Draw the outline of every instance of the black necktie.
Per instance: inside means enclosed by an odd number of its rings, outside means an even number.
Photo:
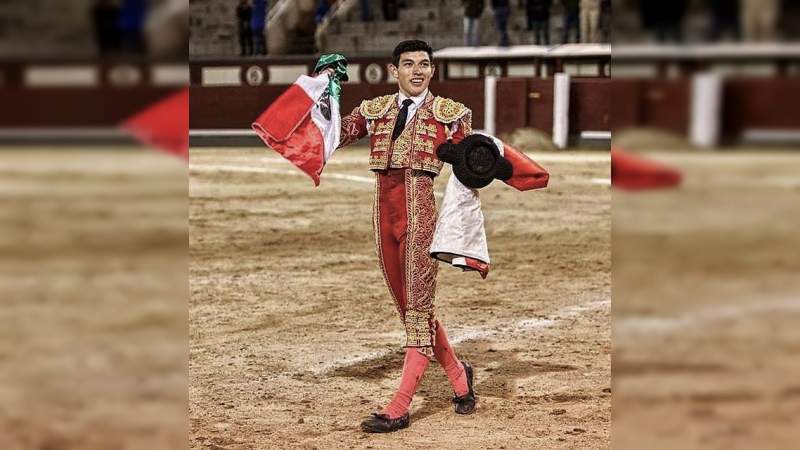
[[[403,100],[403,102],[397,118],[395,124],[392,134],[392,141],[396,140],[402,132],[404,130],[408,114],[408,107],[414,102],[410,99]]]

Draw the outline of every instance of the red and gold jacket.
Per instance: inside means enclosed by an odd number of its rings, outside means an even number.
[[[391,136],[399,110],[396,94],[377,97],[363,102],[341,121],[341,135],[339,147],[349,145],[370,134],[370,150],[369,169],[374,170],[382,170],[390,168],[408,168],[426,171],[438,176],[443,164],[436,155],[437,146],[449,140],[456,144],[466,136],[472,133],[471,110],[464,105],[451,99],[435,96],[429,92],[427,96],[399,137],[392,143]]]

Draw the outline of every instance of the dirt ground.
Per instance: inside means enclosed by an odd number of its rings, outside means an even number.
[[[796,177],[800,159],[796,154],[760,150],[707,154],[677,152],[647,153],[651,157],[681,169],[686,177],[681,188],[673,190],[630,193],[613,192],[613,447],[620,449],[763,449],[796,448],[800,432],[800,313],[800,237],[797,224],[800,219],[800,178]]]
[[[184,161],[147,150],[132,148],[26,148],[0,148],[0,378],[0,449],[9,450],[167,449],[187,447],[187,243],[187,169]]]
[[[552,173],[549,189],[523,193],[497,182],[481,192],[494,271],[486,279],[440,265],[436,313],[447,327],[458,354],[475,366],[479,407],[473,416],[455,416],[451,405],[452,392],[440,366],[431,364],[412,405],[411,427],[391,435],[368,435],[359,431],[359,422],[390,399],[398,383],[402,361],[403,331],[376,261],[371,221],[374,181],[366,166],[367,152],[364,147],[339,151],[325,170],[320,188],[266,148],[192,149],[190,169],[190,445],[195,449],[334,448],[455,448],[466,449],[517,448],[609,448],[611,427],[610,220],[609,153],[597,152],[548,153],[534,156]],[[443,191],[449,170],[436,180],[437,191]]]

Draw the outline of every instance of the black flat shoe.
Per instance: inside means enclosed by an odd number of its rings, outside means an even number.
[[[370,417],[365,420],[361,423],[361,427],[364,432],[373,433],[387,433],[396,431],[405,428],[409,427],[410,418],[408,413],[396,419],[390,419],[386,414],[372,413]]]
[[[460,396],[454,395],[452,402],[455,404],[455,413],[464,415],[471,414],[475,411],[477,397],[474,392],[473,385],[473,377],[474,375],[472,366],[467,361],[461,361],[466,373],[468,386],[469,389],[467,394]]]

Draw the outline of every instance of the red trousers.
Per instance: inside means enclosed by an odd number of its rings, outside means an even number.
[[[406,330],[406,347],[418,348],[424,354],[432,357],[435,337],[434,299],[438,264],[429,254],[436,222],[436,208],[433,187],[433,177],[424,171],[408,169],[390,169],[376,172],[376,192],[373,216],[373,221],[378,258],[386,281]]]

